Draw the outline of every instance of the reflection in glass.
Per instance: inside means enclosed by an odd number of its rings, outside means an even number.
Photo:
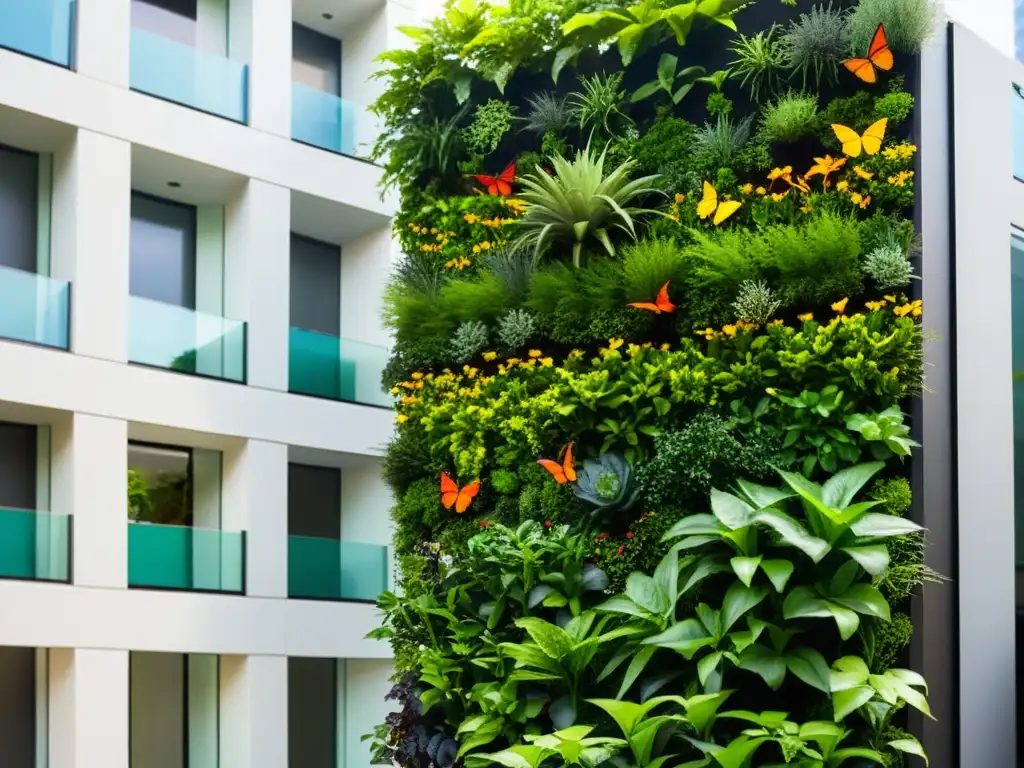
[[[1016,626],[1017,658],[1017,691],[1024,691],[1024,235],[1014,232],[1011,242],[1012,349],[1014,455],[1015,565]],[[1018,733],[1024,726],[1024,707],[1017,707]]]
[[[297,328],[291,328],[289,345],[289,392],[390,408],[393,398],[382,389],[381,375],[388,358],[388,350],[384,347],[350,340]]]
[[[75,5],[74,0],[0,0],[0,47],[22,52],[31,56],[65,66],[69,66],[71,55],[71,40]]]

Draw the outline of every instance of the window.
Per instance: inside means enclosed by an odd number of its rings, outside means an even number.
[[[335,768],[338,745],[338,663],[335,659],[315,658],[288,658],[288,706],[289,768]]]
[[[132,22],[134,26],[190,46],[195,46],[197,42],[198,16],[197,0],[132,0]]]
[[[331,94],[340,95],[341,51],[340,41],[298,24],[293,24],[293,50],[292,77],[293,81]]]
[[[339,247],[292,234],[291,241],[290,309],[290,326],[333,336],[340,336],[340,302],[341,256]]]
[[[0,232],[4,232],[0,244],[0,265],[31,272],[37,272],[38,183],[39,159],[37,155],[20,151],[0,148]]]
[[[341,538],[341,470],[334,468],[289,464],[288,469],[288,532],[290,536],[299,536],[337,540]]]
[[[134,193],[131,204],[130,265],[130,295],[193,309],[196,299],[196,207],[158,199]]]

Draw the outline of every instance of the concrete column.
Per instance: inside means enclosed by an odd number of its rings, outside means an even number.
[[[79,128],[71,142],[55,154],[54,168],[51,275],[72,283],[71,348],[74,353],[121,362],[126,361],[128,322],[131,165],[130,143]],[[109,0],[110,7],[127,4],[127,0]],[[104,44],[106,33],[99,35],[99,43]],[[91,0],[101,5],[108,0]],[[89,7],[89,0],[81,4]]]
[[[247,594],[251,596],[282,598],[287,596],[287,445],[249,440],[239,442],[224,454],[224,483],[222,509],[222,527],[226,530],[246,530]]]
[[[249,86],[249,123],[253,128],[285,138],[291,139],[292,0],[275,0],[269,3],[262,0],[232,0],[230,16],[230,58],[248,63],[250,67]]]
[[[129,87],[129,75],[131,14],[131,0],[77,0],[74,28],[76,32],[75,47],[75,69],[82,75],[122,87]]]
[[[121,650],[52,649],[50,653],[49,676],[50,731],[49,736],[50,768],[129,768],[129,717],[128,684],[129,652]]]
[[[248,385],[286,392],[288,384],[289,278],[290,270],[290,190],[252,178],[244,185],[227,206],[225,228],[225,316],[248,322]]]
[[[54,509],[73,515],[74,547],[72,580],[75,585],[123,589],[127,583],[127,500],[127,425],[125,421],[78,413],[64,415],[52,427],[52,504]]]
[[[220,738],[220,768],[288,768],[288,690],[286,657],[252,656],[222,656],[220,665],[221,711]]]

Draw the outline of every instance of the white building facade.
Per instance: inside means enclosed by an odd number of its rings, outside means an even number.
[[[392,202],[379,198],[380,170],[365,159],[375,136],[366,108],[379,90],[373,57],[402,43],[395,27],[419,19],[414,0],[0,0],[0,366],[0,639],[0,722],[4,768],[367,768],[370,748],[359,739],[386,715],[390,648],[363,636],[377,624],[372,597],[391,582],[389,504],[380,464],[394,421],[379,383],[389,337],[380,325],[379,299],[393,262]]]

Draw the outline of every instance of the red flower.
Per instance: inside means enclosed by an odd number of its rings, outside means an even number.
[[[597,542],[603,541],[608,538],[609,534],[602,532],[595,537],[595,541],[599,541]]]
[[[634,533],[631,531],[630,531],[626,533],[626,537],[627,539],[631,539],[634,538]]]
[[[550,528],[553,526],[553,522],[549,520],[548,520],[544,522],[544,527],[546,528]]]
[[[618,556],[622,556],[624,552],[624,545],[621,545],[618,549],[617,554]]]
[[[484,528],[488,528],[493,527],[491,523],[486,521],[480,521],[480,526]]]

